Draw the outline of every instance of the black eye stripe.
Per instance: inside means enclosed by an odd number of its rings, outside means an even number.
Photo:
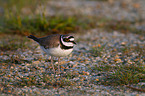
[[[69,39],[68,38],[64,38],[63,41],[69,41]]]
[[[75,37],[71,36],[69,37],[67,38],[69,39],[73,38]]]
[[[69,38],[63,38],[63,41],[71,41],[69,40],[73,37]]]

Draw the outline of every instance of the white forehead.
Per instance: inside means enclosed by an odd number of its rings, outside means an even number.
[[[73,41],[74,41],[74,38],[71,38],[68,40]]]

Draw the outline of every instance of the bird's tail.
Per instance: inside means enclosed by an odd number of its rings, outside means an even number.
[[[39,42],[39,39],[36,37],[32,35],[28,35],[30,36],[26,36],[31,39],[32,39],[37,42]]]

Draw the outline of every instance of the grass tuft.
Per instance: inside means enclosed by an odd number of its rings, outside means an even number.
[[[107,85],[111,85],[115,86],[118,85],[122,85],[135,84],[141,82],[145,82],[145,74],[144,76],[145,72],[145,67],[141,66],[136,66],[133,64],[129,65],[124,65],[118,66],[116,70],[115,70],[110,74],[107,75],[103,82],[101,82],[102,84]]]
[[[140,82],[145,82],[145,68],[143,60],[144,60],[144,54],[143,54],[145,50],[142,45],[138,46],[131,46],[131,45],[128,47],[124,45],[122,48],[115,49],[118,50],[116,51],[123,54],[118,55],[114,51],[111,55],[111,58],[104,57],[103,58],[101,53],[106,54],[106,50],[103,49],[106,47],[102,46],[92,47],[92,50],[89,52],[93,53],[91,54],[96,57],[96,56],[101,57],[101,60],[100,60],[95,61],[99,64],[95,65],[94,65],[89,69],[93,72],[100,73],[97,75],[101,75],[102,76],[99,81],[99,84],[115,86],[121,85],[125,85],[136,84]],[[112,50],[112,48],[108,48],[108,50]],[[127,57],[131,59],[130,60],[128,59],[127,58]],[[133,56],[131,55],[136,54]],[[106,60],[107,62],[107,63],[105,62]],[[106,72],[105,73],[105,74],[102,73]],[[98,81],[97,82],[98,84]]]
[[[67,34],[73,32],[79,32],[77,31],[84,29],[82,30],[87,29],[92,26],[92,22],[89,20],[85,19],[81,19],[77,17],[73,16],[51,16],[47,17],[43,15],[38,15],[34,17],[36,18],[23,17],[19,16],[12,16],[12,18],[5,18],[4,21],[5,22],[3,26],[2,24],[2,29],[4,33],[12,34],[27,35],[31,34],[40,35],[57,34]]]

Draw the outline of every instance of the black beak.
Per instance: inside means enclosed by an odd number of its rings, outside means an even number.
[[[73,44],[75,44],[77,43],[73,41]]]

